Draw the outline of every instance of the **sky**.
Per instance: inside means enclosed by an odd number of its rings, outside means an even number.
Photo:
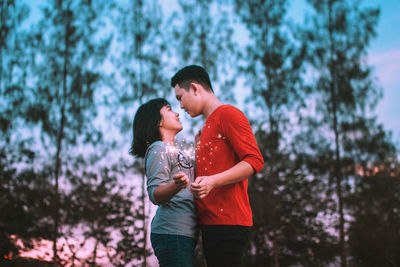
[[[369,63],[374,66],[376,76],[377,76],[379,85],[383,88],[383,98],[377,106],[378,121],[382,122],[385,126],[385,128],[392,131],[395,140],[400,141],[400,65],[400,1],[398,0],[368,0],[364,2],[369,5],[377,5],[381,7],[381,12],[377,30],[378,37],[372,41],[368,58]]]
[[[400,31],[399,27],[400,23],[400,1],[396,0],[384,0],[385,4],[382,7],[381,21],[378,26],[378,38],[372,42],[370,56],[370,60],[371,64],[376,66],[375,69],[381,85],[384,89],[384,94],[383,99],[378,105],[377,111],[378,117],[388,129],[392,130],[396,140],[400,140],[400,108],[399,104],[400,98]]]
[[[377,84],[383,89],[383,97],[378,103],[375,111],[378,121],[383,124],[386,130],[390,130],[393,135],[393,139],[398,143],[396,147],[400,146],[400,58],[400,0],[363,0],[361,6],[372,7],[379,7],[381,12],[377,28],[377,34],[376,38],[372,40],[368,50],[367,63],[371,66],[373,66],[374,74]],[[292,0],[289,14],[295,21],[301,23],[305,7],[304,0]]]
[[[361,1],[363,6],[374,7],[380,7],[381,12],[377,28],[377,37],[373,39],[368,50],[367,63],[373,67],[375,76],[377,83],[383,90],[383,98],[377,103],[376,112],[378,122],[383,123],[384,127],[392,132],[394,141],[395,139],[400,146],[400,107],[399,103],[400,97],[400,32],[399,28],[400,22],[400,0],[366,0]],[[306,5],[304,0],[293,0],[290,2],[289,15],[295,21],[300,23],[303,19]],[[35,20],[40,17],[40,11],[39,6],[41,6],[47,1],[41,0],[33,0],[29,1],[25,0],[31,9],[30,17],[27,21]],[[170,11],[178,5],[176,0],[165,0],[161,2],[166,12]]]

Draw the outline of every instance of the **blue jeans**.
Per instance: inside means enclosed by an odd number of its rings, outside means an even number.
[[[150,237],[153,249],[156,256],[159,262],[160,267],[165,267],[169,266],[174,267],[193,267],[194,251],[196,243],[195,239],[188,237],[180,235],[176,235],[162,234],[151,233]]]
[[[203,243],[203,247],[208,267],[239,267],[243,266],[243,259],[249,240],[250,230],[251,228],[246,226],[230,225],[201,225]]]

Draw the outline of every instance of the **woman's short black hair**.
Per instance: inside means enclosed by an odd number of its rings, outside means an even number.
[[[171,105],[166,99],[162,98],[156,98],[158,99],[153,99],[141,105],[136,112],[133,122],[133,138],[131,147],[129,151],[129,154],[140,157],[144,157],[147,149],[152,143],[158,140],[161,140],[161,135],[159,130],[159,126],[162,118],[160,112],[162,107]]]
[[[171,87],[175,87],[178,83],[179,87],[183,88],[188,91],[190,86],[190,83],[195,82],[200,84],[207,90],[205,91],[213,92],[212,86],[211,83],[209,76],[207,72],[203,67],[195,65],[190,65],[183,68],[176,73],[171,79]]]

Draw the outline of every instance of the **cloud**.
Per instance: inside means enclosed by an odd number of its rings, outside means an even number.
[[[400,141],[400,109],[397,101],[400,99],[400,48],[395,50],[390,50],[382,52],[372,52],[368,57],[368,63],[374,67],[374,74],[378,79],[379,85],[383,87],[383,91],[384,95],[382,100],[378,103],[376,111],[378,116],[378,121],[384,124],[385,128],[392,131],[394,140]]]
[[[384,87],[390,86],[390,87],[394,86],[398,88],[400,87],[400,49],[396,50],[386,51],[385,52],[371,53],[368,58],[369,64],[374,66],[375,70],[375,74],[378,78],[380,84]]]

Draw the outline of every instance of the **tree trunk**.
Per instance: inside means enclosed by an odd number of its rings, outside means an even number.
[[[62,103],[60,113],[61,113],[59,131],[58,129],[57,140],[56,162],[55,171],[55,191],[54,214],[54,226],[53,249],[53,263],[56,267],[58,265],[57,244],[58,233],[59,223],[59,177],[61,166],[61,161],[60,156],[62,148],[62,143],[64,131],[65,121],[65,109],[67,94],[67,77],[68,59],[69,37],[69,19],[66,24],[65,33],[65,48],[64,55],[63,78],[63,90]]]
[[[279,251],[278,236],[277,232],[278,224],[276,202],[275,190],[277,187],[277,174],[275,170],[275,162],[276,152],[275,147],[280,147],[276,143],[272,145],[270,162],[269,163],[270,168],[271,186],[271,214],[273,233],[273,238],[272,242],[273,246],[272,248],[273,258],[273,267],[280,267],[279,260]],[[276,124],[274,121],[272,114],[272,104],[267,98],[266,100],[267,105],[269,112],[269,121],[270,131],[274,136],[276,132]],[[274,137],[276,142],[279,142],[275,135]]]
[[[5,91],[5,85],[3,90],[3,54],[2,56],[3,50],[4,45],[5,47],[5,41],[6,43],[7,36],[3,36],[4,39],[0,40],[0,97],[4,96],[3,95],[3,91]],[[6,6],[6,2],[4,1],[3,3],[3,0],[1,4],[0,17],[1,25],[7,27],[6,24],[5,20],[6,20],[5,16],[5,12],[7,8]]]
[[[338,205],[339,215],[339,233],[341,256],[341,267],[347,267],[347,256],[345,240],[344,225],[345,221],[343,211],[343,200],[341,184],[342,179],[340,150],[339,137],[340,134],[337,126],[338,122],[337,115],[337,106],[336,87],[338,86],[336,76],[336,70],[334,64],[335,59],[334,56],[335,52],[335,48],[333,34],[332,10],[333,0],[330,0],[328,8],[329,16],[329,26],[330,48],[330,52],[331,58],[329,64],[330,64],[331,84],[331,104],[333,119],[333,125],[332,125],[335,137],[335,160],[334,173]]]
[[[96,266],[97,252],[98,245],[99,241],[97,240],[95,244],[94,250],[93,253],[93,259],[91,265],[94,267]]]
[[[146,188],[145,177],[143,174],[142,185],[142,194],[143,212],[143,254],[143,267],[146,267],[147,265],[147,228],[146,209],[146,201],[145,196]]]

